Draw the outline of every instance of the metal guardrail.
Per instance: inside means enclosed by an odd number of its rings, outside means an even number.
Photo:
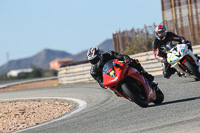
[[[73,66],[69,66],[61,68],[58,69],[58,77],[59,83],[64,84],[70,84],[87,82],[91,82],[96,81],[91,77],[90,72],[91,64],[89,63],[84,63],[86,64],[82,64]],[[131,58],[135,58],[139,60],[141,64],[147,72],[153,75],[162,75],[162,67],[161,62],[160,62],[156,59],[155,58],[152,51],[148,51],[148,52],[139,53],[139,54],[130,55]],[[200,45],[196,45],[198,46],[193,46],[193,52],[196,54],[200,54]]]

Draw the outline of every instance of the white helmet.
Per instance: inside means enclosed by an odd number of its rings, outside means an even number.
[[[158,25],[155,29],[155,33],[157,38],[160,40],[164,40],[165,39],[167,30],[165,26],[163,25]]]
[[[92,64],[96,64],[98,67],[102,62],[102,53],[100,49],[96,47],[93,47],[89,49],[87,53],[87,57],[88,61]]]

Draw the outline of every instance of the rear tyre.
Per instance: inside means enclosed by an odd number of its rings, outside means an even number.
[[[164,99],[164,95],[160,89],[158,87],[158,90],[156,92],[156,99],[157,100],[153,101],[153,103],[158,104],[162,103]]]
[[[197,81],[196,78],[199,80],[200,80],[200,74],[197,66],[192,65],[189,61],[186,61],[184,64],[192,74],[196,77],[195,80]]]
[[[148,106],[148,102],[145,95],[140,93],[140,95],[133,86],[131,86],[127,83],[123,83],[121,87],[122,91],[124,94],[125,95],[132,101],[134,102],[141,107],[143,107],[143,108]]]

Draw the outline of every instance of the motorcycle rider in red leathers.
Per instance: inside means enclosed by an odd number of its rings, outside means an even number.
[[[104,65],[105,64],[109,61],[113,59],[118,59],[125,62],[125,63],[129,64],[129,66],[133,67],[139,71],[149,82],[150,85],[153,89],[153,87],[157,88],[157,84],[153,82],[154,78],[152,75],[147,73],[143,68],[137,59],[132,59],[127,55],[123,55],[113,51],[109,51],[105,53],[102,54],[101,50],[100,49],[96,47],[93,47],[89,49],[87,53],[87,57],[88,61],[92,64],[90,71],[91,76],[97,81],[102,88],[106,88],[105,87],[103,84],[103,82],[102,69]]]
[[[188,48],[192,50],[191,42],[187,40],[183,37],[181,37],[171,32],[167,32],[167,30],[165,26],[163,25],[158,25],[155,29],[155,30],[156,37],[152,44],[153,52],[156,59],[162,62],[163,70],[163,74],[165,78],[171,78],[169,77],[177,71],[173,68],[171,68],[171,66],[167,61],[167,53],[164,51],[163,50],[168,42],[176,41],[180,43],[186,43],[188,44]]]

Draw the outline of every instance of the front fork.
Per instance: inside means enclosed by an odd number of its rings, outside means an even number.
[[[191,50],[189,50],[188,54],[190,57],[186,56],[186,58],[188,58],[192,60],[195,62],[195,63],[198,67],[200,66],[198,58],[192,53]],[[192,57],[190,58],[190,57]],[[192,59],[191,58],[192,58]]]

